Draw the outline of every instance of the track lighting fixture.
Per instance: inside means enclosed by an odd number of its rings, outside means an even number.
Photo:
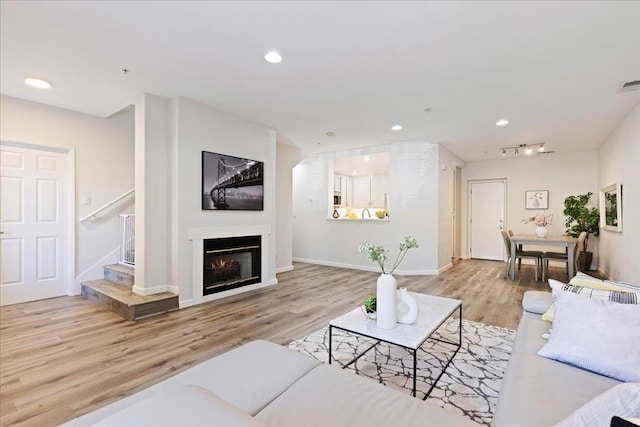
[[[519,144],[518,146],[506,147],[501,148],[502,152],[502,156],[506,156],[508,154],[508,150],[514,150],[513,152],[516,156],[522,151],[528,155],[530,155],[533,153],[533,149],[537,147],[537,152],[541,153],[545,151],[545,142],[540,143],[530,144]]]

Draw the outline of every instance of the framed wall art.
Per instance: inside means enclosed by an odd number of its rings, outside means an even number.
[[[264,210],[264,163],[259,161],[204,151],[202,151],[202,210]]]
[[[606,230],[618,232],[622,232],[622,187],[620,183],[615,183],[600,190],[600,227]]]
[[[530,191],[525,191],[525,208],[528,210],[544,210],[548,209],[549,191],[547,190],[534,190]]]

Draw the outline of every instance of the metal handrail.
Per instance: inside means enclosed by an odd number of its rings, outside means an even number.
[[[104,210],[116,203],[122,199],[135,192],[135,188],[131,189],[120,196],[107,203],[89,214],[80,219],[80,222],[85,222],[93,218],[99,213]]]

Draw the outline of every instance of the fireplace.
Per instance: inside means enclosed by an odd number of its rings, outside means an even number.
[[[232,237],[225,238],[204,239],[203,244],[203,296],[251,285],[261,282],[261,235],[254,236]]]

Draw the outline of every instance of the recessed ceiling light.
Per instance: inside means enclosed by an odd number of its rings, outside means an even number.
[[[357,171],[354,169],[352,173],[353,176],[356,176],[357,175]]]
[[[330,131],[328,131],[327,133],[326,131],[326,136],[329,137],[334,137],[335,135],[335,133]]]
[[[532,154],[532,149],[531,147],[527,147],[525,151],[526,154],[528,155]]]
[[[24,79],[26,84],[33,87],[41,89],[49,89],[53,86],[50,82],[40,79],[31,77],[27,77]]]
[[[264,57],[267,62],[272,63],[280,63],[283,59],[281,55],[276,51],[270,51]]]
[[[510,123],[509,122],[509,121],[505,119],[501,119],[496,122],[497,127],[498,126],[505,126]]]
[[[539,150],[538,148],[539,152],[544,152],[545,150],[544,143],[542,143],[539,148]]]
[[[395,125],[390,128],[395,131],[399,131],[403,129],[404,128],[400,125]]]
[[[370,157],[369,156],[365,156],[364,159],[365,163],[366,162],[370,161]]]

